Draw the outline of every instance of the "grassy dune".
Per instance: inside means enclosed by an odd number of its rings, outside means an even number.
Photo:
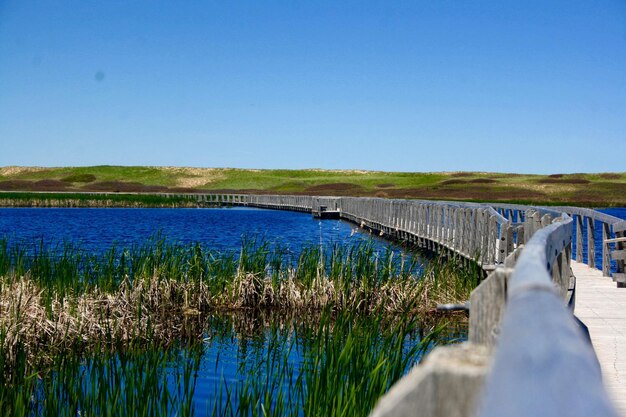
[[[412,198],[480,201],[500,201],[542,204],[562,204],[592,206],[626,206],[626,172],[617,173],[532,175],[524,174],[462,172],[420,173],[343,170],[263,170],[214,168],[142,167],[96,166],[88,167],[39,168],[35,167],[0,167],[0,191],[67,191],[138,192],[142,193],[161,192],[226,192],[333,195],[375,196],[395,198]]]

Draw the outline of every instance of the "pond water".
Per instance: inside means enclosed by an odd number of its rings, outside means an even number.
[[[602,238],[602,223],[596,220],[595,225],[595,240],[596,244],[595,251],[595,264],[597,269],[601,269],[602,261],[602,249],[600,245]],[[598,209],[598,211],[602,212],[621,219],[626,219],[626,208],[616,207],[618,208],[608,208]],[[585,263],[588,263],[587,239],[583,238],[583,259]],[[576,251],[576,240],[574,239],[572,246],[572,252],[575,257]],[[611,269],[614,273],[616,269],[616,264],[613,259],[611,262]],[[586,220],[583,224],[583,230],[584,236],[586,236],[587,230]]]
[[[83,249],[95,252],[105,251],[113,245],[126,248],[134,244],[141,244],[158,233],[169,241],[183,243],[198,242],[212,249],[223,251],[236,250],[240,247],[244,236],[259,239],[296,250],[306,244],[350,243],[370,239],[369,235],[359,232],[356,226],[339,220],[316,220],[309,214],[293,212],[247,208],[213,209],[137,209],[23,208],[15,209],[0,209],[0,236],[7,236],[18,241],[69,241],[80,244]],[[385,244],[383,240],[376,240],[382,248]]]
[[[370,242],[381,251],[392,250],[411,256],[401,248],[362,231],[352,224],[338,220],[316,220],[310,214],[248,208],[212,209],[64,209],[13,208],[0,210],[0,237],[36,248],[40,241],[50,244],[70,242],[80,245],[82,250],[92,253],[104,253],[113,246],[120,248],[143,244],[158,234],[171,243],[196,243],[221,252],[238,251],[245,237],[264,241],[296,255],[306,245],[349,245]],[[320,330],[319,317],[310,316],[292,317],[264,317],[252,312],[245,312],[236,316],[210,316],[201,336],[204,340],[202,352],[193,368],[195,383],[192,398],[196,415],[227,415],[231,410],[218,408],[228,406],[227,396],[231,395],[230,406],[237,406],[245,390],[268,390],[260,381],[271,381],[275,386],[268,389],[272,396],[284,388],[283,394],[303,396],[307,386],[305,379],[317,374],[310,369],[301,375],[303,363],[311,367],[311,355],[321,346],[314,343],[316,332]],[[370,357],[390,351],[389,340],[382,336],[386,329],[369,327],[368,323],[362,322],[339,331],[329,330],[326,336],[333,340],[335,352],[340,352],[349,334],[369,344],[368,352],[360,354]],[[402,338],[402,372],[406,371],[420,356],[415,350],[424,336],[424,329],[413,323],[413,330]],[[172,376],[180,372],[184,365],[179,359],[158,363],[159,372],[167,376],[166,383],[173,392],[178,380]],[[91,381],[93,370],[115,368],[112,364],[119,359],[113,359],[105,368],[84,366],[79,373],[66,367],[56,374],[71,374],[84,381]],[[449,326],[440,333],[439,338],[463,340],[466,336],[465,327]],[[68,386],[67,392],[87,391],[77,397],[89,396],[93,388],[85,383],[78,387]],[[175,357],[190,357],[183,348]],[[134,376],[122,375],[121,381],[129,381]],[[294,397],[288,401],[301,404],[302,399]],[[105,377],[97,376],[98,385],[104,383]],[[297,409],[301,405],[287,404],[288,408]],[[113,386],[119,382],[114,379],[106,384]],[[297,385],[301,391],[292,390]],[[261,395],[256,391],[252,397]]]
[[[142,244],[157,234],[173,243],[198,243],[219,251],[236,251],[241,245],[243,236],[259,239],[296,253],[306,245],[355,244],[372,240],[380,250],[390,247],[397,252],[403,250],[361,231],[353,225],[339,220],[315,220],[309,214],[248,208],[213,209],[0,209],[0,235],[15,241],[37,245],[40,240],[49,243],[64,241],[77,243],[87,252],[102,253],[113,246],[124,247]],[[284,389],[283,394],[304,396],[303,391],[293,391],[293,386],[306,387],[307,382],[297,382],[303,366],[311,357],[311,352],[321,346],[314,343],[319,324],[314,317],[266,317],[251,312],[235,315],[209,317],[202,335],[204,340],[202,352],[192,367],[196,385],[191,399],[196,415],[217,415],[238,414],[236,410],[219,409],[227,406],[226,396],[230,395],[231,406],[237,406],[244,390],[258,390],[275,396]],[[338,338],[340,344],[346,343],[346,334],[353,330],[370,344],[370,354],[390,349],[387,340],[379,336],[381,329],[368,329],[362,325],[343,329],[330,338]],[[175,391],[179,382],[172,375],[179,373],[190,356],[183,348],[181,354],[177,354],[173,360],[159,363],[158,367],[171,391]],[[404,337],[401,349],[409,360],[402,365],[405,372],[420,356],[413,351],[424,336],[423,329],[416,327]],[[463,340],[466,336],[465,327],[449,326],[438,335],[441,340]],[[626,208],[601,209],[607,214],[626,219]],[[90,369],[83,368],[79,378],[89,380]],[[275,385],[269,388],[261,381],[268,381]],[[270,404],[275,408],[277,400],[271,399]],[[596,234],[602,233],[600,227],[596,224]],[[173,412],[177,406],[169,406]],[[293,402],[302,402],[297,397]],[[309,372],[307,378],[316,373]],[[295,414],[303,414],[302,409]]]

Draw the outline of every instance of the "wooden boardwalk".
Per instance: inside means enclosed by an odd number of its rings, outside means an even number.
[[[571,267],[576,279],[576,298],[575,315],[588,327],[592,342],[602,369],[604,383],[618,410],[622,415],[626,417],[626,288],[616,288],[616,284],[609,278],[603,276],[601,271],[590,268],[584,264],[572,261]]]

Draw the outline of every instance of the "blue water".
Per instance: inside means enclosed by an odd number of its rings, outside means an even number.
[[[324,243],[352,243],[372,239],[382,248],[386,243],[358,230],[357,226],[338,220],[315,220],[310,214],[249,208],[213,209],[136,209],[20,208],[0,208],[0,237],[6,236],[15,241],[35,243],[42,239],[47,243],[67,241],[80,244],[81,248],[91,252],[102,252],[114,245],[118,247],[129,247],[134,244],[140,244],[159,233],[169,241],[181,243],[199,242],[211,249],[222,251],[240,249],[243,236],[259,239],[296,251],[304,245]]]
[[[602,223],[596,220],[595,225],[595,231],[594,235],[595,241],[595,264],[597,269],[602,269],[602,248],[601,243],[603,238],[602,233]],[[626,219],[626,208],[606,208],[604,209],[598,209],[598,211],[602,212],[621,219]],[[585,220],[583,223],[583,261],[587,264],[589,255],[588,252],[586,234],[587,236],[587,225]],[[574,239],[572,246],[572,253],[575,258],[576,252],[576,239]],[[611,271],[615,273],[616,267],[615,260],[611,260]]]
[[[338,220],[318,220],[304,213],[246,208],[216,209],[90,209],[42,208],[0,208],[0,236],[16,242],[36,246],[42,240],[48,244],[63,242],[78,243],[83,250],[94,253],[103,253],[113,246],[124,247],[143,244],[157,233],[172,243],[184,243],[198,242],[211,249],[222,251],[239,250],[244,236],[260,239],[296,253],[305,245],[332,244],[353,244],[371,240],[381,250],[392,245],[360,230],[354,225]],[[197,415],[210,414],[217,393],[224,392],[225,387],[236,389],[267,356],[271,349],[272,332],[265,326],[258,324],[264,320],[249,313],[243,318],[210,317],[204,352],[198,369],[194,402]],[[297,332],[283,318],[279,326],[285,326],[280,339],[295,342],[288,354],[289,365],[297,372],[303,359],[304,351]],[[465,338],[465,329],[450,331],[450,338]],[[420,341],[417,335],[407,342],[407,350]],[[296,320],[295,327],[307,325]],[[397,251],[402,249],[392,246]]]

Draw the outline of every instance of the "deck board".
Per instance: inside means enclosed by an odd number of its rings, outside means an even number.
[[[584,264],[572,261],[572,270],[576,278],[576,300],[575,315],[588,327],[592,342],[602,368],[604,382],[608,392],[622,416],[626,416],[626,288],[617,288],[615,283],[609,278],[603,276],[601,271],[590,268]]]

